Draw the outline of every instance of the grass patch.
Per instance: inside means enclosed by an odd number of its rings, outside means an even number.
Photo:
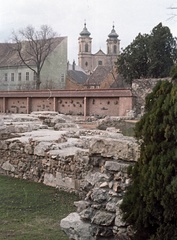
[[[68,240],[68,238],[63,232],[60,228],[60,220],[65,217],[70,213],[76,210],[73,204],[73,202],[78,200],[78,196],[74,194],[64,192],[48,186],[38,183],[31,182],[23,180],[12,178],[5,176],[0,176],[0,240],[53,240],[57,239],[64,240]]]
[[[134,130],[136,122],[129,121],[125,121],[121,124],[123,125],[120,125],[120,130],[122,131],[123,135],[127,136],[131,136],[134,137]]]
[[[109,121],[104,121],[100,123],[97,127],[97,128],[101,130],[105,130],[109,127],[115,127],[115,128],[120,130],[122,134],[126,136],[130,136],[134,137],[134,129],[137,121],[136,120],[132,121],[134,120],[107,120]]]

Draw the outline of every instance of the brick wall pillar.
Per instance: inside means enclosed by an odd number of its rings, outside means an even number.
[[[6,113],[6,99],[7,98],[3,97],[3,110],[2,108],[3,113]]]
[[[86,119],[87,111],[86,113],[87,107],[87,100],[85,96],[84,98],[84,120]]]
[[[53,111],[57,111],[57,101],[56,97],[53,97]]]
[[[27,97],[27,104],[26,108],[27,110],[27,114],[30,114],[30,99],[31,98]]]

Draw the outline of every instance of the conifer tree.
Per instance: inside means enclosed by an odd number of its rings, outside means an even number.
[[[139,240],[168,240],[177,239],[177,85],[167,81],[160,81],[146,98],[145,110],[146,112],[139,122],[136,124],[135,131],[136,138],[141,140],[140,157],[137,163],[128,170],[132,181],[125,194],[121,207],[124,221],[133,226],[135,233],[134,239]]]

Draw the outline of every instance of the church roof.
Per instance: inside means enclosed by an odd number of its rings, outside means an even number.
[[[92,55],[107,55],[100,49],[99,51]]]
[[[117,38],[118,36],[118,35],[115,30],[114,28],[114,24],[110,34],[107,36],[110,38]]]
[[[84,27],[80,34],[82,36],[90,36],[91,33],[87,30],[86,23],[84,23]]]

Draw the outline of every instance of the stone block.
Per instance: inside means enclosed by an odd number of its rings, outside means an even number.
[[[2,169],[7,171],[14,172],[15,172],[15,168],[11,163],[10,165],[9,161],[7,161],[3,163],[1,167]]]
[[[119,172],[120,171],[126,172],[126,170],[129,165],[128,163],[126,164],[127,163],[123,163],[115,161],[106,161],[105,164],[105,169],[109,171]]]
[[[86,222],[82,221],[79,214],[77,213],[71,213],[65,218],[61,220],[60,225],[60,226],[70,239],[77,240],[95,240],[95,238],[91,236],[91,223]]]
[[[67,190],[72,189],[72,190],[75,189],[76,184],[75,179],[68,177],[64,177],[60,172],[56,172],[56,187],[60,188],[69,189]]]
[[[50,173],[45,173],[44,176],[44,183],[43,181],[44,184],[49,186],[56,187],[56,177],[54,177],[54,175]]]
[[[103,226],[110,226],[113,222],[115,218],[115,214],[107,212],[108,211],[97,211],[95,215],[94,216],[91,221],[92,221],[92,223]]]

